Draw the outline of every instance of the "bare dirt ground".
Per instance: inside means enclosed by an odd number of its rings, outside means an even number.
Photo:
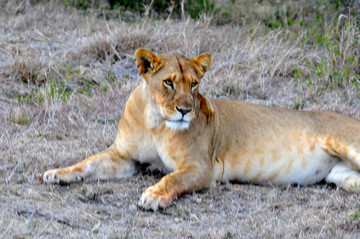
[[[214,64],[201,84],[201,92],[208,97],[227,98],[302,110],[323,110],[336,111],[360,119],[359,62],[359,30],[350,19],[343,21],[337,14],[327,16],[339,25],[337,29],[329,23],[325,28],[328,35],[316,43],[311,37],[316,34],[317,26],[305,29],[286,26],[282,28],[268,28],[255,19],[251,23],[218,25],[213,23],[211,17],[204,16],[196,21],[186,18],[179,20],[170,19],[154,20],[150,17],[137,17],[127,22],[117,18],[106,20],[93,13],[64,7],[61,3],[52,2],[27,5],[26,1],[0,2],[0,233],[0,238],[228,238],[360,238],[359,195],[338,190],[332,185],[321,184],[309,187],[285,187],[227,183],[219,184],[215,188],[182,196],[167,209],[158,212],[144,211],[137,207],[138,198],[146,188],[161,179],[161,173],[146,170],[126,180],[87,182],[66,186],[42,184],[40,176],[45,170],[70,165],[104,149],[113,142],[124,105],[131,90],[141,81],[132,55],[137,48],[144,47],[159,53],[165,51],[178,51],[191,58],[206,51],[214,56]],[[246,14],[272,14],[272,8],[264,3],[256,8],[246,7],[251,1],[243,1],[243,19],[248,20]],[[300,7],[306,12],[306,2],[290,2],[292,8]]]

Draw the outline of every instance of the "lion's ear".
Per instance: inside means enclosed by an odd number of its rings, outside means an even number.
[[[146,81],[148,77],[148,73],[152,73],[156,71],[160,65],[161,61],[159,57],[147,49],[139,49],[135,52],[134,56],[136,60],[136,63],[138,67],[139,71]]]
[[[196,57],[193,61],[195,64],[195,70],[197,75],[199,79],[203,77],[206,71],[209,70],[212,64],[212,56],[209,54],[207,52]]]

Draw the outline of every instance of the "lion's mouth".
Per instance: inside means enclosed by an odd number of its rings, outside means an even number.
[[[169,120],[169,121],[178,123],[185,122],[189,122],[187,121],[182,118],[183,119],[177,120]]]
[[[166,120],[165,123],[166,126],[173,130],[182,130],[180,131],[184,130],[188,129],[188,128],[190,124],[190,122],[183,119],[179,119],[181,120]]]

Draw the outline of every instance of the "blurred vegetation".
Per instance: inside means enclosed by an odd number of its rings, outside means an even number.
[[[294,90],[299,91],[315,89],[318,95],[334,89],[350,88],[360,93],[360,0],[267,0],[177,0],[171,1],[159,0],[66,0],[56,2],[59,6],[70,12],[76,11],[84,15],[88,14],[96,18],[126,21],[131,22],[138,22],[147,17],[154,19],[180,19],[189,18],[197,20],[208,19],[213,26],[217,26],[226,24],[235,25],[247,30],[248,35],[243,36],[255,39],[278,32],[279,41],[283,39],[287,42],[291,42],[300,49],[316,49],[319,54],[315,57],[302,60],[292,65],[290,71],[284,69],[281,73],[271,72],[269,77],[283,77],[294,81]],[[85,72],[81,72],[78,67],[69,61],[60,70],[64,80],[58,80],[56,75],[48,79],[49,83],[46,89],[38,87],[27,95],[19,97],[19,102],[23,103],[34,101],[42,105],[46,98],[59,99],[65,102],[69,100],[74,91],[90,97],[98,92],[107,92],[109,87],[115,80],[115,75],[110,69],[107,74],[106,81],[98,83],[88,78]],[[16,67],[22,81],[43,84],[39,69],[24,66],[20,64]],[[107,43],[97,48],[101,55],[109,51],[110,47]],[[237,95],[237,90],[231,86],[226,88],[227,95]],[[294,109],[302,109],[304,102],[303,98],[294,104]],[[32,5],[40,4],[45,1],[38,0],[28,1],[23,0],[22,3],[28,2]],[[3,1],[0,5],[0,12],[4,9],[9,1]],[[14,14],[21,14],[19,6]],[[77,84],[73,84],[74,79],[80,79]]]
[[[210,0],[188,0],[184,1],[178,0],[173,1],[161,0],[122,0],[111,0],[107,1],[99,0],[66,0],[64,3],[65,7],[74,7],[78,9],[85,10],[94,9],[99,10],[99,16],[101,16],[105,13],[107,18],[120,17],[130,20],[132,16],[140,15],[141,16],[151,13],[151,15],[160,18],[168,17],[169,15],[181,16],[183,5],[183,11],[196,20],[198,18],[202,15],[200,14],[213,12],[214,8],[214,1]]]
[[[125,16],[150,14],[156,17],[168,17],[170,13],[173,17],[180,17],[183,12],[192,18],[197,19],[203,14],[211,15],[215,23],[220,24],[229,23],[242,24],[260,20],[264,24],[270,28],[276,28],[293,25],[297,22],[302,25],[308,23],[305,19],[314,17],[318,20],[324,20],[325,17],[330,17],[334,14],[343,14],[356,16],[360,21],[360,2],[357,0],[317,0],[299,1],[289,0],[281,1],[273,0],[265,1],[259,0],[255,1],[247,0],[175,0],[171,1],[163,0],[71,0],[65,0],[63,5],[67,8],[71,6],[84,11],[91,10],[98,10],[101,16],[104,12],[112,16],[123,17]]]
[[[283,37],[295,41],[299,40],[301,47],[310,48],[321,48],[328,52],[327,56],[333,56],[330,58],[322,58],[316,61],[305,61],[306,68],[294,66],[291,73],[283,76],[298,80],[293,88],[302,87],[312,88],[321,82],[320,91],[325,91],[351,84],[356,90],[360,91],[360,51],[355,49],[360,49],[359,37],[360,31],[360,0],[315,0],[301,1],[289,0],[285,1],[271,0],[267,1],[257,0],[176,0],[172,1],[160,0],[110,0],[106,1],[98,0],[69,0],[64,2],[67,8],[73,7],[85,11],[89,11],[107,19],[118,17],[126,21],[134,21],[138,17],[148,16],[156,19],[189,17],[196,20],[204,16],[211,18],[211,23],[215,25],[231,24],[248,27],[250,36],[254,34],[254,29],[260,26],[262,30],[255,33],[264,35],[273,31],[283,31]]]

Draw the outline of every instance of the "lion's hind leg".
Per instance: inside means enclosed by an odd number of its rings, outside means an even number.
[[[359,142],[360,140],[358,137],[354,137],[351,131],[357,132],[359,128],[351,129],[353,128],[348,129],[346,128],[342,134],[338,133],[338,136],[330,136],[326,137],[324,141],[323,148],[326,152],[341,159],[331,170],[326,179],[327,182],[334,183],[338,186],[348,191],[354,191],[360,193],[360,148],[355,142]]]
[[[348,191],[360,192],[360,172],[354,169],[345,162],[341,161],[335,165],[330,172],[326,178],[326,182],[331,183],[335,183],[337,186],[342,188]]]
[[[108,179],[125,178],[133,175],[137,171],[135,162],[130,159],[126,158],[120,154],[115,150],[114,146],[111,147],[100,153],[90,157],[86,159],[81,162],[69,167],[49,170],[44,173],[43,178],[44,183],[68,183],[85,180]]]

